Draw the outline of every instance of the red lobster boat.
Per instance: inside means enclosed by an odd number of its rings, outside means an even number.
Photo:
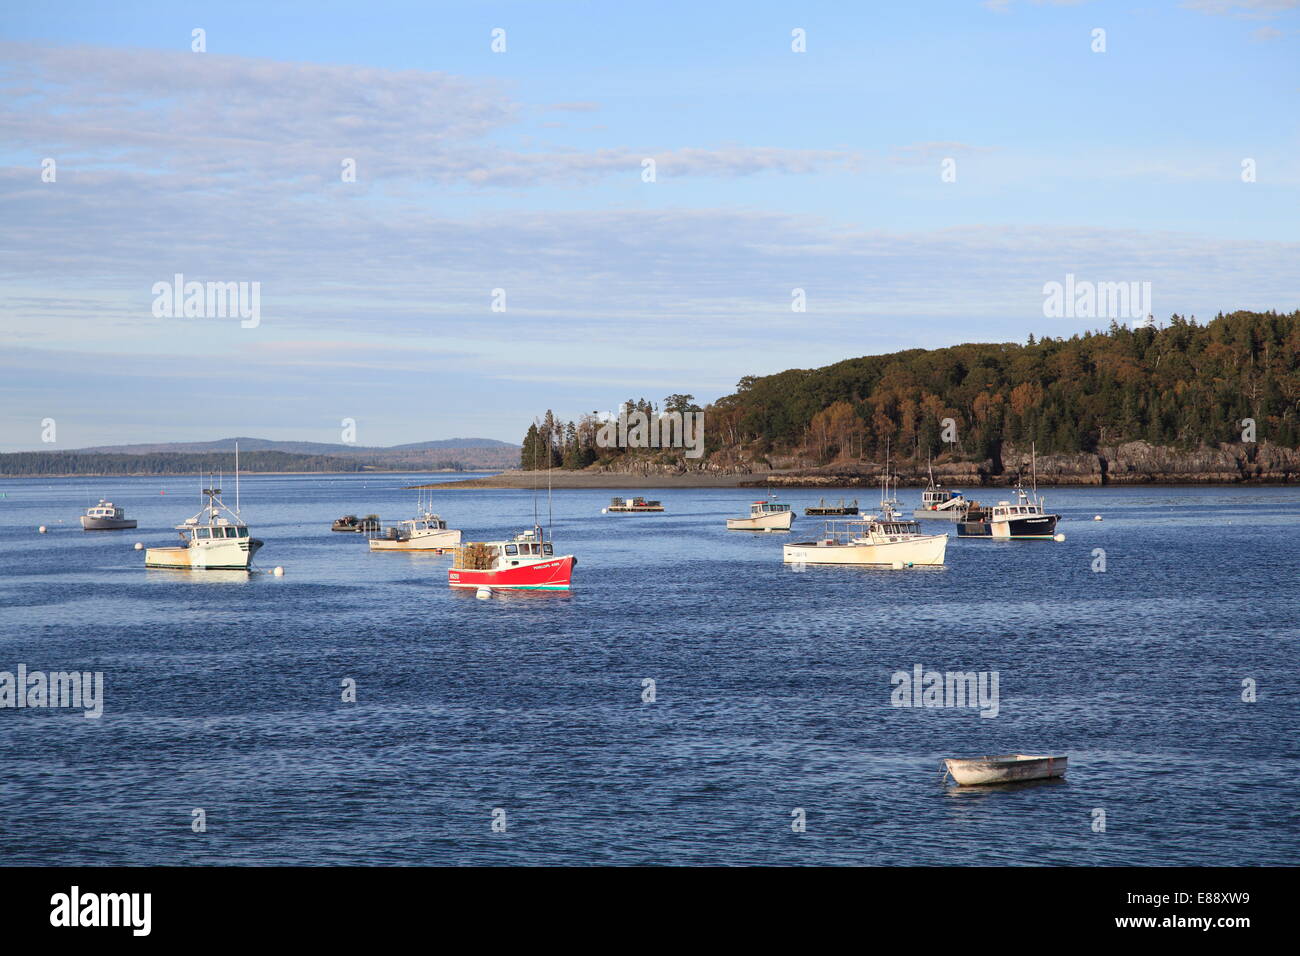
[[[465,543],[454,549],[453,566],[448,569],[448,582],[450,587],[556,591],[570,589],[571,576],[576,560],[572,555],[555,555],[552,543],[545,540],[540,525],[531,530],[520,534],[510,541]]]

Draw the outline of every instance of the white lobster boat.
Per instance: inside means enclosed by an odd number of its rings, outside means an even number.
[[[823,537],[816,541],[786,544],[783,548],[783,561],[788,564],[882,566],[943,566],[948,534],[922,534],[916,521],[870,517],[858,520],[826,521]]]
[[[790,505],[766,500],[751,502],[749,517],[740,518],[728,518],[726,524],[728,530],[768,531],[790,531],[795,513]]]
[[[251,537],[248,528],[236,511],[229,510],[220,499],[221,488],[205,488],[202,493],[208,497],[208,504],[195,516],[176,526],[183,543],[179,546],[151,547],[146,550],[145,567],[157,569],[216,570],[248,571],[253,556],[263,545],[263,541]]]
[[[462,531],[447,528],[446,521],[435,514],[425,511],[419,517],[399,522],[397,526],[388,528],[384,536],[369,538],[369,548],[373,551],[438,552],[454,548],[461,543]]]
[[[889,482],[886,476],[882,481],[881,514],[860,519],[826,521],[823,537],[815,541],[786,544],[783,549],[783,563],[791,564],[879,566],[901,567],[916,566],[943,566],[948,534],[922,534],[918,522],[902,518],[897,512],[897,503],[888,493]]]
[[[137,527],[137,520],[125,518],[124,510],[101,498],[98,504],[87,509],[86,515],[81,516],[80,520],[83,530],[114,530],[133,529]]]

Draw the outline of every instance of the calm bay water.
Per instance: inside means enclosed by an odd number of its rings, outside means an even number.
[[[783,567],[780,544],[821,528],[801,511],[817,494],[785,494],[800,512],[793,535],[726,532],[723,518],[745,513],[752,490],[643,491],[666,502],[668,515],[601,516],[612,491],[554,492],[556,549],[579,556],[572,593],[476,597],[446,587],[447,557],[368,553],[363,536],[330,533],[329,523],[344,512],[404,519],[416,510],[411,476],[254,476],[243,480],[243,515],[266,545],[255,561],[286,576],[146,571],[133,543],[168,544],[172,526],[200,509],[196,479],[41,479],[0,481],[0,669],[103,671],[106,703],[98,721],[71,710],[0,709],[0,860],[9,864],[440,864],[1294,864],[1300,856],[1297,536],[1300,490],[1264,488],[1045,489],[1048,506],[1063,513],[1064,543],[952,540],[946,568],[898,571]],[[963,792],[940,785],[940,758],[1012,752],[1068,753],[1067,782]],[[999,672],[1000,712],[891,707],[891,673],[925,669]],[[531,492],[478,490],[437,493],[434,507],[471,540],[500,537],[532,525]],[[102,495],[127,508],[139,530],[83,534],[76,518]],[[206,810],[208,832],[191,832],[192,809]],[[1241,701],[1243,678],[1257,681],[1258,702]],[[343,679],[356,680],[358,702],[340,701]],[[805,809],[807,832],[791,832],[792,808]],[[493,808],[506,810],[507,832],[491,831]],[[642,703],[642,679],[656,680],[657,701]],[[1106,549],[1107,573],[1093,573],[1094,548]],[[1093,832],[1094,807],[1106,811],[1106,832]],[[902,489],[909,511],[920,490]]]

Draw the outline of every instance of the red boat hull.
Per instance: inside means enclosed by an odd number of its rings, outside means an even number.
[[[572,568],[576,562],[573,556],[561,556],[549,560],[490,570],[476,570],[452,568],[448,570],[450,587],[469,588],[489,588],[523,590],[570,590]]]

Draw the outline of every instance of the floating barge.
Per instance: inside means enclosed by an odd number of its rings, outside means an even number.
[[[370,514],[361,519],[354,515],[345,515],[335,520],[332,525],[331,530],[335,532],[354,532],[358,533],[377,532],[381,530],[381,521],[378,515]]]
[[[642,513],[661,512],[665,510],[661,502],[656,500],[648,500],[638,496],[631,498],[611,498],[611,504],[603,511],[609,513]]]
[[[1007,783],[1061,777],[1066,773],[1068,757],[1014,754],[971,759],[944,759],[946,773],[960,786],[975,786]]]
[[[844,499],[840,499],[839,506],[828,506],[824,498],[820,500],[819,506],[805,508],[805,516],[854,516],[860,513],[857,499],[854,499],[851,505],[846,505]]]

